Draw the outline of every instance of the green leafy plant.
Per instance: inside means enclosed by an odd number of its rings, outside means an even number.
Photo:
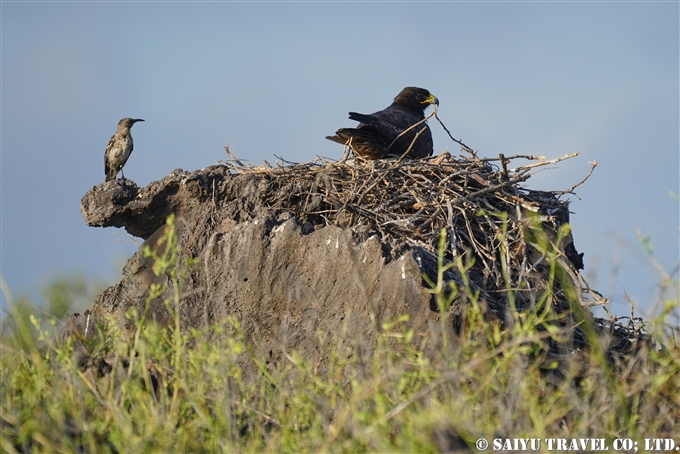
[[[440,328],[427,335],[440,337],[441,351],[425,351],[423,334],[410,330],[407,317],[376,323],[377,337],[372,346],[359,339],[343,344],[346,326],[333,333],[317,333],[321,355],[317,360],[289,350],[277,364],[265,364],[235,317],[203,329],[182,329],[178,311],[182,287],[193,260],[182,259],[172,219],[168,220],[164,238],[144,253],[153,258],[156,274],[167,277],[164,284],[152,285],[144,312],[129,311],[135,330],[124,334],[114,324],[97,326],[92,338],[71,337],[60,343],[46,331],[51,319],[31,318],[24,346],[3,340],[0,361],[0,446],[4,452],[274,452],[437,452],[475,445],[478,438],[604,438],[610,446],[616,438],[667,438],[677,434],[680,417],[680,354],[673,329],[650,333],[649,345],[630,355],[612,359],[599,353],[597,348],[565,358],[550,359],[545,352],[548,339],[569,343],[568,332],[552,322],[560,315],[548,309],[551,289],[546,289],[533,311],[513,315],[513,322],[503,325],[485,321],[478,294],[466,280],[457,288],[444,281],[444,270],[455,269],[465,278],[468,265],[461,260],[445,263],[445,233],[440,236],[439,273],[430,287],[440,309]],[[465,329],[454,336],[447,315],[457,297],[466,296]],[[173,322],[162,328],[144,316],[152,300],[161,298]],[[546,260],[555,260],[550,240],[544,243]],[[559,264],[551,265],[552,282],[559,281]],[[243,366],[248,363],[256,364],[254,371]]]

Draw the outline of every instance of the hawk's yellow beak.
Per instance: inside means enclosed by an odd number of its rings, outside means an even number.
[[[426,104],[433,104],[437,106],[439,106],[439,100],[432,94],[430,94],[429,98],[426,100],[421,102],[421,103]]]

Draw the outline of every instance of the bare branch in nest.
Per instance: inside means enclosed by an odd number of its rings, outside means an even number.
[[[289,165],[297,165],[300,163],[289,161],[275,154],[274,155],[277,159],[279,161],[282,163]],[[279,167],[281,167],[280,164]],[[277,164],[278,166],[278,163]]]
[[[417,140],[424,131],[426,131],[426,128],[423,128],[417,132],[409,147],[407,149],[398,159],[395,164],[397,164],[401,163],[404,158],[409,154]]]
[[[225,146],[224,148],[226,152],[233,161],[237,163],[240,167],[247,167],[230,151],[229,146]]]
[[[511,161],[505,157],[503,153],[499,154],[499,156],[501,163],[502,169],[501,174],[504,179],[508,179],[508,173],[507,164]]]
[[[573,158],[580,155],[580,152],[576,152],[574,153],[568,154],[551,160],[547,160],[541,159],[541,162],[530,164],[524,165],[526,166],[521,166],[514,170],[514,171],[518,172],[524,170],[526,170],[540,166],[551,165],[561,161]]]
[[[536,160],[544,161],[545,160],[545,156],[526,155],[514,155],[512,156],[506,157],[505,159],[509,160],[523,158],[523,159]],[[481,162],[482,161],[488,162],[501,160],[500,156],[499,158],[480,158]]]
[[[438,107],[434,106],[434,110],[432,115],[436,116],[435,117],[452,140],[457,143],[462,147],[463,147],[463,150],[471,154],[475,157],[477,157],[476,153],[469,147],[462,142],[454,138],[448,128],[446,127],[437,114],[437,108]]]
[[[573,191],[579,186],[583,184],[592,174],[595,168],[599,163],[598,161],[592,161],[588,163],[592,165],[589,171],[585,177],[579,182],[574,185],[569,189],[565,191],[556,191],[556,194],[563,195],[567,193],[571,194],[577,197],[578,197]]]
[[[388,146],[383,154],[383,155],[387,155],[388,152],[398,139],[416,127],[424,123],[435,114],[434,112],[423,119],[412,125],[408,128],[403,131],[399,134],[395,138]],[[402,159],[410,151],[414,144],[416,139],[426,128],[422,128],[418,133],[412,142],[407,152],[402,155]],[[435,108],[436,110],[436,105]]]
[[[353,137],[350,137],[346,144],[344,146],[344,156],[341,162],[342,164],[346,163],[351,153],[352,149],[352,143]]]

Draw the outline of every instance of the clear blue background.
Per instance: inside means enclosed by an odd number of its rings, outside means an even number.
[[[2,2],[1,272],[14,293],[31,292],[52,277],[79,271],[116,282],[123,262],[138,246],[121,231],[85,227],[78,203],[87,190],[104,181],[103,151],[119,119],[128,116],[147,120],[134,126],[135,150],[125,168],[125,175],[142,187],[176,169],[195,170],[227,158],[223,148],[227,144],[242,160],[275,162],[274,154],[301,163],[319,156],[341,158],[342,147],[323,138],[340,127],[354,124],[346,118],[349,110],[368,113],[386,107],[403,86],[412,85],[427,88],[441,100],[439,115],[453,133],[484,156],[534,154],[552,158],[582,150],[581,156],[537,173],[527,183],[533,189],[565,190],[583,178],[594,159],[601,163],[571,205],[576,248],[585,253],[586,275],[592,286],[614,301],[609,310],[623,316],[630,312],[624,293],[647,311],[657,299],[658,275],[641,255],[635,231],[652,236],[656,258],[668,271],[678,264],[679,204],[668,192],[679,192],[679,2],[539,2],[338,3],[116,2],[20,2]],[[436,122],[432,124],[436,152],[459,150]]]

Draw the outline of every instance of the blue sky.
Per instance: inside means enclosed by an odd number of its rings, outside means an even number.
[[[578,190],[571,207],[576,248],[585,254],[586,274],[591,285],[613,301],[610,310],[622,316],[630,312],[623,292],[646,311],[656,299],[657,276],[639,255],[635,231],[651,236],[657,258],[668,271],[679,263],[679,204],[668,192],[679,192],[679,2],[440,2],[436,3],[290,2],[250,3],[201,2],[2,2],[1,206],[0,271],[14,293],[32,292],[52,277],[78,272],[116,282],[124,261],[137,247],[121,230],[87,228],[78,209],[84,192],[104,181],[103,153],[119,119],[128,116],[147,120],[134,126],[135,150],[125,168],[125,175],[142,187],[178,168],[194,171],[226,158],[223,148],[227,144],[243,160],[274,162],[276,155],[302,163],[319,155],[340,159],[343,147],[323,139],[339,127],[351,126],[348,111],[372,112],[386,107],[404,85],[426,87],[440,99],[439,115],[455,136],[485,156],[533,154],[552,158],[581,150],[581,156],[534,175],[526,184],[533,189],[565,190],[583,178],[594,159],[600,162],[592,177]],[[459,150],[437,123],[431,123],[436,152]]]

